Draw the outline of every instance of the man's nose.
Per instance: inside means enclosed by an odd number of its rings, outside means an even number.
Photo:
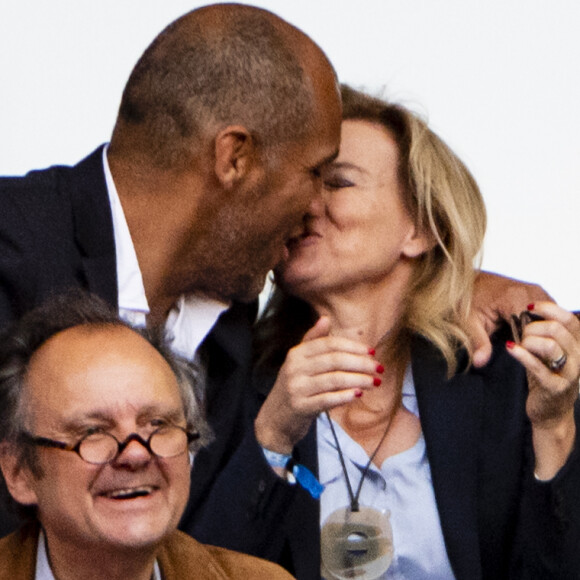
[[[116,458],[113,463],[118,466],[133,467],[138,467],[148,463],[152,458],[152,454],[140,438],[131,438],[125,445]]]
[[[325,206],[324,194],[322,190],[320,190],[312,198],[307,211],[307,216],[319,216],[323,214]]]

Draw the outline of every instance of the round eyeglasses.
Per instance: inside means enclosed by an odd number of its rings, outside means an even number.
[[[87,463],[99,465],[106,464],[114,461],[132,441],[137,441],[146,448],[151,455],[161,458],[170,458],[180,455],[188,450],[188,445],[199,438],[200,434],[196,432],[191,432],[179,426],[162,426],[151,433],[148,438],[144,439],[136,433],[131,434],[121,443],[113,434],[106,432],[99,432],[87,434],[73,445],[43,437],[38,437],[26,432],[22,434],[25,442],[39,446],[75,452]]]

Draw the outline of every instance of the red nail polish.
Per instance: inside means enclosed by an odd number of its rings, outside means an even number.
[[[527,305],[527,310],[532,311],[530,310],[534,310],[535,306],[535,304],[533,303],[531,303]]]
[[[378,364],[376,368],[376,372],[380,374],[383,373],[385,369],[383,365],[382,364]]]
[[[356,390],[354,394],[356,398],[359,398],[363,396],[363,392],[360,390]]]
[[[509,349],[513,349],[515,345],[515,342],[511,341],[506,341],[506,347]]]
[[[376,352],[374,348],[370,348],[368,351],[368,354],[372,356],[374,356]]]
[[[373,380],[373,385],[376,387],[380,386],[382,382],[382,380],[380,378],[376,377]]]

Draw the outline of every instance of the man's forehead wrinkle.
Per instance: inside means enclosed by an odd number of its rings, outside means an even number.
[[[83,373],[84,364],[97,361],[103,354],[101,350],[97,350],[93,347],[100,342],[106,345],[108,340],[120,335],[119,331],[125,331],[138,336],[134,331],[121,326],[104,326],[82,325],[63,330],[52,336],[33,353],[30,359],[27,375],[33,374],[49,375],[58,374],[65,368],[72,373]]]
[[[81,411],[72,414],[64,419],[66,425],[74,427],[81,425],[87,420],[99,420],[115,424],[119,419],[130,418],[134,418],[138,421],[145,419],[149,419],[153,417],[157,417],[169,419],[174,419],[183,417],[183,411],[182,407],[164,403],[143,405],[136,404],[132,402],[113,402],[105,407],[89,410],[86,412]]]
[[[56,375],[59,379],[78,378],[90,372],[94,366],[110,362],[110,366],[103,369],[102,374],[114,373],[123,368],[142,364],[141,359],[145,359],[145,354],[152,358],[150,363],[151,367],[157,366],[158,360],[154,360],[152,356],[156,354],[161,358],[160,354],[142,337],[132,330],[122,326],[113,326],[96,328],[81,326],[68,329],[52,337],[33,354],[28,370],[41,375]],[[125,351],[127,358],[122,357]],[[39,366],[37,362],[44,363]],[[65,368],[66,374],[62,375]]]

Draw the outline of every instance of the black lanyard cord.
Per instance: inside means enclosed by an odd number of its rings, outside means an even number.
[[[343,453],[331,418],[327,410],[325,413],[329,422],[330,427],[338,452],[341,465],[346,482],[348,494],[350,499],[350,508],[352,512],[359,512],[359,499],[363,484],[372,462],[378,452],[386,437],[398,406],[396,404],[394,411],[391,415],[386,428],[378,444],[373,452],[364,468],[355,494],[353,493],[352,486],[348,475]]]

